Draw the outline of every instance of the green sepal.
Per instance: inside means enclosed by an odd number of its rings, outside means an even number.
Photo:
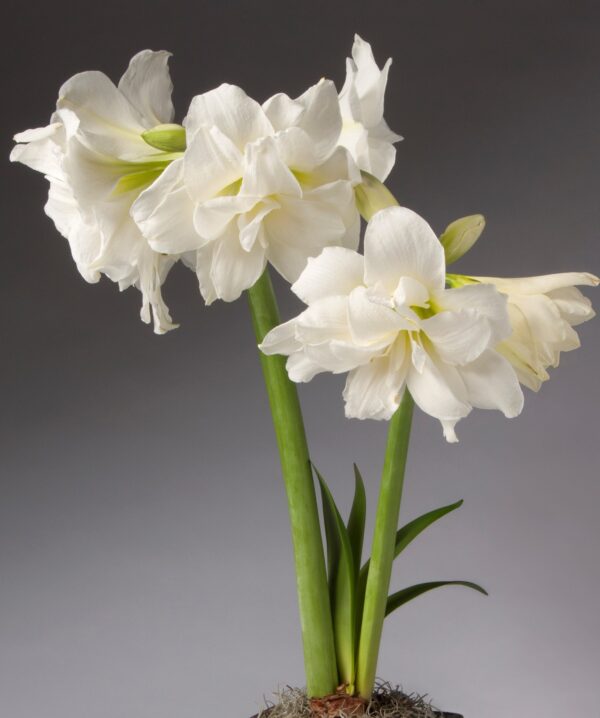
[[[414,585],[401,590],[389,596],[387,602],[385,615],[387,616],[401,606],[423,594],[439,587],[448,586],[462,586],[470,588],[487,596],[488,592],[482,587],[475,583],[464,581],[437,581],[424,583]]]
[[[335,643],[340,682],[346,685],[348,692],[352,693],[354,689],[356,665],[356,575],[354,557],[349,533],[343,521],[330,491],[324,479],[313,465],[316,476],[320,484],[327,549],[328,569]]]
[[[160,124],[142,133],[142,139],[150,146],[166,152],[183,152],[186,148],[186,133],[185,128],[177,124]]]
[[[447,266],[456,261],[472,248],[481,235],[485,227],[485,220],[484,216],[479,214],[464,217],[456,220],[449,225],[440,237],[440,241],[444,248]]]

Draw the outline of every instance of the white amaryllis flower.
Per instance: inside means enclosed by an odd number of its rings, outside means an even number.
[[[389,419],[397,408],[406,387],[422,410],[441,421],[447,441],[456,441],[455,424],[475,407],[501,410],[508,418],[520,414],[524,398],[511,364],[493,348],[510,334],[506,300],[493,286],[476,285],[446,290],[444,250],[430,226],[408,208],[394,207],[376,213],[366,229],[364,256],[344,248],[326,248],[318,258],[311,260],[292,289],[309,307],[298,316],[268,333],[260,347],[264,353],[289,355],[287,366],[290,378],[298,383],[311,380],[318,372],[349,373],[344,392],[347,417]]]
[[[66,237],[79,271],[88,282],[97,282],[102,273],[117,283],[121,289],[136,285],[143,295],[142,319],[148,323],[153,314],[155,332],[162,333],[174,327],[161,294],[161,286],[175,259],[152,250],[129,214],[131,205],[142,189],[150,185],[179,153],[172,154],[153,147],[141,136],[156,126],[172,122],[173,110],[171,99],[172,85],[168,69],[169,53],[145,50],[134,56],[117,87],[101,72],[83,72],[69,79],[60,89],[57,107],[47,127],[26,131],[15,136],[18,143],[9,157],[45,174],[50,184],[49,197],[45,210],[61,234]]]
[[[261,106],[238,87],[226,84],[193,99],[185,122],[188,146],[183,158],[172,163],[162,176],[138,198],[131,212],[155,251],[174,254],[196,250],[196,266],[201,292],[207,304],[217,298],[231,302],[256,282],[269,261],[290,283],[300,275],[309,257],[317,255],[326,245],[357,247],[359,237],[359,219],[352,186],[360,182],[360,174],[348,152],[336,144],[342,122],[335,87],[330,81],[322,81],[294,100],[283,94],[277,94]]]
[[[391,131],[383,117],[384,107],[384,98],[391,58],[387,60],[383,70],[379,70],[370,45],[356,34],[352,50],[352,59],[347,58],[347,71],[345,83],[340,93],[339,98],[343,123],[339,143],[350,151],[360,169],[373,175],[382,182],[386,179],[394,165],[396,153],[393,143],[403,140],[401,136]]]
[[[592,274],[571,272],[532,277],[518,278],[474,277],[470,279],[486,284],[492,284],[507,297],[512,334],[498,345],[497,350],[511,362],[521,382],[536,392],[549,377],[547,367],[558,367],[561,352],[576,349],[581,345],[578,334],[572,327],[591,319],[595,315],[590,302],[574,285],[598,286],[600,279]]]

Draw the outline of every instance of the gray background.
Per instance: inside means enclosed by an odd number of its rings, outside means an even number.
[[[138,320],[139,296],[133,289],[121,295],[108,280],[90,287],[77,275],[64,241],[41,211],[48,187],[41,176],[2,161],[2,397],[0,513],[0,716],[10,718],[151,718],[248,717],[276,685],[302,684],[303,675],[286,510],[268,411],[244,301],[204,309],[191,273],[178,269],[169,280],[165,295],[182,328],[160,338]],[[326,74],[341,85],[355,30],[372,42],[379,62],[394,56],[386,110],[390,126],[405,135],[390,184],[402,202],[425,215],[437,230],[464,213],[483,212],[489,221],[484,237],[461,265],[466,272],[509,275],[599,269],[600,13],[596,2],[477,1],[301,2],[73,2],[3,3],[1,156],[8,157],[13,132],[47,123],[61,81],[84,69],[103,69],[116,81],[136,50],[170,48],[180,120],[192,96],[225,81],[238,83],[260,100],[281,89],[294,96]],[[493,412],[477,412],[459,425],[460,445],[446,445],[434,419],[416,416],[403,518],[463,497],[466,505],[414,543],[395,570],[394,586],[432,578],[468,578],[488,586],[490,599],[456,588],[423,597],[388,620],[378,673],[471,718],[600,716],[598,689],[600,626],[598,431],[600,323],[582,326],[583,349],[568,355],[538,396],[528,393],[524,414],[511,422]],[[357,460],[367,479],[372,512],[386,431],[384,423],[344,421],[340,378],[325,376],[300,389],[314,457],[345,509],[351,497],[351,461]],[[286,317],[296,308],[279,283]]]

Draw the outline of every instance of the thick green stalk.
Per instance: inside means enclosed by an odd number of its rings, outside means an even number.
[[[284,356],[266,356],[260,352],[260,358],[271,409],[287,495],[293,545],[308,694],[313,697],[334,693],[338,679],[330,603],[321,532],[315,491],[303,421],[296,388],[287,375]],[[267,332],[280,323],[278,308],[267,269],[248,293],[254,329],[259,344]]]
[[[385,458],[381,481],[370,563],[366,587],[359,645],[357,668],[357,690],[362,697],[369,699],[374,687],[377,664],[392,568],[402,493],[414,401],[406,389],[401,402],[390,422]]]

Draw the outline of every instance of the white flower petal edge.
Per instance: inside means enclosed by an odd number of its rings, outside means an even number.
[[[383,118],[384,106],[384,98],[391,58],[387,60],[383,70],[380,70],[375,61],[370,44],[356,34],[352,50],[352,59],[347,59],[347,71],[345,83],[340,93],[339,98],[343,124],[338,142],[350,151],[359,168],[373,175],[382,182],[386,179],[394,165],[396,153],[393,143],[400,141],[402,137],[391,131]]]
[[[483,285],[492,285],[507,297],[511,329],[510,335],[498,345],[497,349],[513,366],[522,384],[535,391],[539,390],[543,382],[549,378],[548,367],[558,367],[561,352],[574,350],[580,346],[579,337],[572,327],[595,317],[590,300],[581,293],[574,285],[597,286],[600,282],[599,278],[589,273],[570,272],[555,274],[520,278],[470,277]]]
[[[344,391],[346,415],[353,418],[389,419],[398,407],[404,390],[408,388],[419,408],[441,421],[446,440],[456,442],[455,424],[475,407],[500,410],[509,418],[521,412],[524,398],[512,365],[494,349],[510,335],[506,298],[491,285],[473,285],[454,290],[444,288],[445,266],[443,248],[426,221],[407,208],[395,207],[377,212],[366,229],[364,258],[353,250],[327,247],[318,257],[310,260],[292,289],[308,306],[300,315],[270,331],[259,348],[266,354],[287,354],[289,377],[298,382],[309,381],[320,372],[349,373]]]
[[[151,185],[173,159],[171,155],[150,146],[142,138],[142,133],[158,125],[173,122],[173,108],[171,100],[172,84],[168,69],[170,53],[146,50],[134,55],[117,88],[102,72],[81,72],[64,83],[60,90],[56,111],[47,127],[18,134],[10,158],[43,173],[50,183],[49,196],[45,211],[68,242],[79,271],[88,282],[97,282],[102,274],[117,282],[121,290],[133,285],[142,292],[141,318],[148,323],[153,319],[155,332],[163,333],[175,327],[162,297],[161,287],[170,269],[178,258],[175,254],[166,256],[153,250],[129,215],[131,205],[143,189]]]
[[[317,256],[326,246],[358,247],[360,222],[352,188],[360,181],[360,173],[346,149],[337,146],[341,120],[336,90],[331,81],[321,81],[295,100],[279,93],[261,106],[237,87],[225,84],[193,99],[186,120],[188,146],[177,171],[166,173],[133,204],[132,215],[155,251],[171,253],[190,251],[196,253],[196,268],[201,292],[207,304],[216,299],[233,301],[254,283],[268,262],[291,283],[298,278],[310,257]],[[194,231],[180,232],[178,228],[183,224]],[[180,201],[169,201],[168,194],[178,195]],[[193,217],[182,222],[181,211]]]

